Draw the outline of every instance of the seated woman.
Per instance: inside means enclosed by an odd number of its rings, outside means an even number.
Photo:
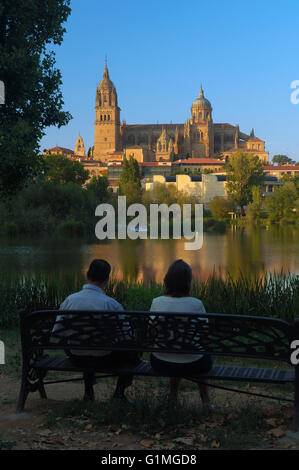
[[[206,312],[201,300],[190,296],[192,277],[192,271],[190,266],[182,260],[176,260],[170,266],[164,279],[165,295],[153,299],[151,307],[151,312],[170,312],[175,314],[179,312],[190,313],[198,313],[198,315]],[[212,366],[212,360],[210,355],[195,354],[151,353],[151,364],[153,369],[159,372],[172,374],[176,373],[181,377],[189,374],[208,372]],[[179,377],[174,377],[170,379],[170,391],[169,400],[176,400],[181,379]],[[204,384],[198,384],[200,395],[204,406],[210,409],[208,387]]]

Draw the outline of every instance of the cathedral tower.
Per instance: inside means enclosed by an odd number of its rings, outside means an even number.
[[[83,140],[81,136],[79,135],[77,139],[74,151],[75,155],[83,156],[84,158],[85,154],[85,149]]]
[[[205,98],[202,86],[200,89],[199,96],[193,103],[191,109],[191,117],[189,121],[189,143],[187,151],[194,157],[208,157],[214,154],[214,134],[213,129],[214,129],[212,117],[212,107],[210,102]]]
[[[98,86],[96,91],[95,122],[95,132],[94,155],[94,160],[101,160],[104,162],[108,162],[108,155],[116,151],[120,150],[120,109],[117,102],[117,95],[115,87],[113,83],[110,79],[106,61],[102,80]]]

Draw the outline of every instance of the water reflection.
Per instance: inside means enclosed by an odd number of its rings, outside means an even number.
[[[46,239],[20,241],[14,240],[7,241],[1,240],[0,251],[0,270],[23,273],[48,272],[68,273],[76,271],[86,272],[90,261],[94,258],[105,258],[110,262],[113,268],[113,275],[118,278],[125,278],[131,281],[145,281],[154,280],[161,282],[169,265],[174,259],[182,258],[192,266],[195,277],[205,279],[215,272],[222,277],[227,269],[233,277],[238,277],[240,270],[247,275],[263,272],[264,270],[278,272],[282,269],[299,274],[298,230],[294,227],[272,228],[268,230],[260,230],[252,228],[236,230],[229,229],[226,234],[204,234],[204,240],[202,249],[197,251],[184,251],[184,240],[119,240],[92,243],[88,244],[77,241]]]

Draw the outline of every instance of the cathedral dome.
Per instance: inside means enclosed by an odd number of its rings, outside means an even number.
[[[210,101],[208,100],[204,97],[204,93],[202,87],[200,89],[199,97],[193,102],[192,106],[208,108],[212,108]]]
[[[103,89],[107,90],[107,89],[111,90],[115,90],[115,87],[113,83],[110,79],[108,70],[107,65],[107,61],[105,64],[104,74],[103,72],[103,78],[99,84],[98,86],[98,90],[103,90]]]

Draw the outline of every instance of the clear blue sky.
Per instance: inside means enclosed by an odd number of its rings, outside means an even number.
[[[65,109],[71,112],[73,119],[68,125],[59,129],[52,127],[47,129],[46,135],[41,142],[41,149],[57,145],[73,149],[79,132],[83,137],[86,149],[93,144],[95,92],[103,73],[105,54],[107,54],[110,77],[116,86],[121,115],[128,123],[183,123],[189,116],[192,102],[197,96],[202,82],[206,97],[212,102],[214,122],[226,122],[239,125],[241,131],[249,133],[253,126],[256,135],[264,140],[271,157],[278,153],[286,154],[299,161],[299,105],[290,104],[291,82],[299,79],[299,0],[253,0],[249,1],[231,0],[223,1],[179,0],[114,0],[110,2],[98,0],[71,0],[72,12],[66,24],[67,31],[62,45],[56,49],[57,65],[62,72]]]

